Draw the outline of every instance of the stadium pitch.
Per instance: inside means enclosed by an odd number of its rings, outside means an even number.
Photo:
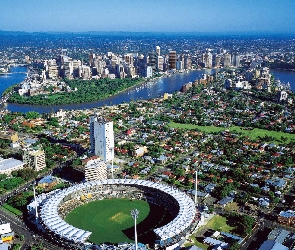
[[[94,201],[78,207],[73,210],[66,216],[65,221],[78,228],[92,232],[89,241],[96,244],[105,243],[134,242],[134,220],[131,215],[131,209],[139,209],[139,215],[137,222],[138,241],[142,243],[153,243],[155,240],[155,235],[153,229],[164,225],[173,219],[165,208],[140,200],[120,199],[106,199],[104,200]]]

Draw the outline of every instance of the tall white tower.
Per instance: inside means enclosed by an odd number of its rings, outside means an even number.
[[[91,153],[100,157],[103,161],[107,162],[113,160],[114,156],[114,139],[113,126],[113,122],[109,122],[102,118],[97,116],[92,116],[90,120],[90,133],[91,149]]]
[[[156,46],[156,52],[159,57],[160,55],[160,46]]]

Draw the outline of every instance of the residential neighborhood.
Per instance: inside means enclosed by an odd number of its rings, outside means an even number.
[[[196,81],[184,92],[179,92],[148,100],[140,100],[116,105],[84,110],[61,110],[47,114],[41,114],[32,111],[25,114],[1,111],[1,145],[2,165],[8,157],[15,163],[24,161],[23,166],[2,174],[1,191],[3,195],[34,177],[51,173],[62,179],[57,186],[66,185],[85,179],[86,162],[94,160],[90,150],[90,117],[94,115],[104,118],[105,122],[113,122],[114,134],[114,153],[113,166],[109,163],[106,169],[108,178],[143,179],[175,186],[198,201],[200,226],[217,213],[228,218],[238,215],[240,219],[253,218],[250,224],[254,226],[243,233],[238,230],[238,235],[230,236],[228,232],[221,232],[225,237],[238,239],[239,247],[229,249],[238,249],[248,242],[248,237],[259,233],[261,229],[261,220],[272,229],[280,230],[280,226],[287,227],[293,232],[295,189],[293,185],[295,149],[294,135],[295,123],[294,94],[290,93],[288,102],[281,102],[276,99],[276,93],[258,89],[246,90],[229,89],[225,91],[224,86],[213,83]],[[201,243],[198,236],[193,239],[194,244],[230,247],[230,241],[222,242],[218,234],[213,237],[205,237]],[[31,155],[35,158],[44,154],[46,166],[29,165],[26,155]],[[6,173],[15,178],[14,187],[5,183]],[[6,198],[7,203],[15,207],[16,200]],[[30,153],[40,150],[38,154]],[[49,184],[50,190],[55,187]]]

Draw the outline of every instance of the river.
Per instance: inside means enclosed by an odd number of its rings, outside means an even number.
[[[184,84],[195,80],[201,78],[203,73],[210,74],[216,71],[213,69],[205,70],[197,70],[186,73],[181,73],[173,74],[169,77],[159,78],[157,81],[146,84],[139,85],[107,99],[91,103],[76,104],[53,106],[45,106],[10,104],[11,103],[5,104],[5,108],[14,112],[22,112],[35,111],[41,113],[47,113],[61,109],[69,110],[72,109],[87,109],[107,105],[113,105],[131,101],[132,100],[149,99],[161,96],[166,92],[168,93],[172,93],[179,90]],[[12,85],[21,82],[26,76],[27,68],[18,66],[11,68],[11,74],[0,76],[0,95],[7,88]],[[284,83],[290,82],[292,90],[295,93],[295,72],[273,70],[271,72],[276,76],[274,77]]]

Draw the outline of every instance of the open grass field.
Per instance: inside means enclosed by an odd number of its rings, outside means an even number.
[[[155,239],[155,234],[153,233],[153,229],[161,226],[173,219],[166,215],[166,209],[156,206],[140,200],[118,199],[105,199],[107,200],[94,201],[79,207],[73,210],[66,216],[65,221],[74,226],[92,232],[89,241],[98,244],[106,242],[112,243],[127,242],[134,242],[134,220],[131,215],[131,210],[135,208],[139,210],[139,215],[137,222],[138,242],[145,243],[153,242]]]
[[[207,228],[215,230],[215,231],[226,232],[230,233],[231,231],[235,229],[235,227],[228,225],[227,220],[227,218],[219,215],[215,215],[207,224],[206,226]]]
[[[203,243],[204,238],[207,237],[211,237],[212,234],[216,231],[222,232],[235,233],[236,227],[234,222],[233,221],[229,221],[226,217],[220,215],[216,215],[210,219],[206,225],[200,227],[196,233],[196,234],[191,236],[190,238],[190,242],[185,243],[186,248],[188,246],[195,245],[204,250],[211,249],[211,247]]]
[[[109,199],[111,200],[94,201],[79,207],[71,211],[66,217],[65,221],[74,226],[91,232],[90,241],[95,243],[112,242],[110,243],[125,242],[134,242],[124,234],[123,230],[134,227],[134,220],[131,215],[131,210],[137,208],[140,212],[136,223],[139,223],[145,219],[148,215],[150,210],[149,204],[146,202],[137,200],[121,199]]]
[[[291,141],[295,141],[295,135],[293,134],[268,130],[255,128],[251,130],[245,130],[238,126],[232,126],[228,128],[225,128],[213,126],[201,126],[190,124],[184,124],[172,122],[171,123],[170,121],[169,126],[174,128],[191,129],[198,129],[203,132],[208,133],[218,132],[226,130],[228,130],[231,132],[236,132],[241,133],[245,136],[248,136],[250,139],[255,140],[259,139],[259,137],[264,137],[265,135],[274,137],[276,139],[272,142],[279,143],[288,143]],[[282,141],[281,137],[285,137],[287,139],[283,141]]]

